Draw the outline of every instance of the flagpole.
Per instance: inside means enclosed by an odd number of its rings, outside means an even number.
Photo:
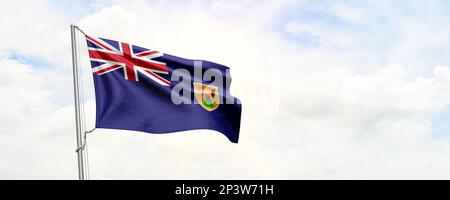
[[[77,145],[77,150],[76,150],[78,158],[78,168],[79,180],[87,180],[87,171],[85,163],[84,163],[86,155],[85,148],[84,149],[85,142],[83,136],[81,124],[80,107],[80,100],[79,89],[80,85],[79,80],[78,58],[76,33],[76,26],[71,24],[70,26],[71,32],[72,59],[73,67],[73,76],[74,90],[75,112],[76,131]]]

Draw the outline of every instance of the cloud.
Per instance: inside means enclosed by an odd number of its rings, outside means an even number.
[[[0,69],[4,72],[0,74],[0,92],[2,95],[0,102],[3,106],[0,109],[0,118],[1,124],[0,133],[0,145],[2,149],[0,153],[0,176],[4,179],[33,179],[38,178],[43,179],[54,178],[58,179],[65,178],[69,179],[75,176],[75,156],[71,152],[74,145],[74,137],[72,121],[73,121],[73,107],[55,107],[49,99],[53,95],[52,90],[43,86],[45,81],[43,77],[35,67],[4,57],[0,59]],[[67,163],[68,166],[60,167],[61,163]]]
[[[377,72],[366,75],[356,73],[344,68],[339,68],[324,72],[318,72],[309,74],[301,79],[291,83],[287,90],[294,90],[296,87],[298,92],[293,94],[295,96],[289,100],[301,99],[303,103],[295,107],[299,110],[290,110],[306,117],[312,117],[318,114],[329,115],[335,111],[343,115],[347,108],[350,111],[359,111],[356,113],[348,113],[346,114],[359,119],[363,118],[359,114],[366,112],[385,112],[384,118],[391,116],[396,116],[396,113],[401,113],[407,116],[411,116],[415,115],[422,116],[441,110],[447,106],[450,102],[450,97],[447,91],[450,89],[449,74],[449,68],[445,66],[439,66],[434,69],[434,77],[428,78],[419,77],[412,80],[407,79],[407,71],[404,66],[396,65],[381,68]],[[282,105],[291,105],[296,102],[287,102]],[[353,121],[358,119],[350,119]]]
[[[70,49],[70,35],[68,21],[71,19],[64,14],[64,10],[55,9],[50,1],[40,0],[38,1],[7,1],[3,2],[0,11],[0,25],[2,28],[2,36],[0,39],[0,48],[5,49],[11,52],[25,55],[29,58],[35,58],[46,62],[55,63],[56,66],[61,65],[70,61],[70,54],[66,53],[61,53]]]
[[[0,61],[0,65],[3,73],[0,76],[0,93],[9,98],[1,98],[0,102],[3,106],[1,108],[2,118],[2,122],[6,124],[12,124],[17,121],[27,120],[31,120],[33,119],[31,115],[35,116],[42,113],[47,113],[48,110],[52,109],[52,106],[50,102],[46,102],[46,100],[51,94],[50,90],[40,87],[42,85],[42,81],[39,77],[35,75],[35,70],[30,66],[11,59],[3,58]],[[9,130],[2,130],[2,132],[11,132]],[[7,129],[9,126],[2,126],[2,128]],[[15,128],[14,126],[9,128]]]

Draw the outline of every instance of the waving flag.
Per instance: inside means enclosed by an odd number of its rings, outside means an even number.
[[[166,133],[198,129],[209,129],[223,133],[230,141],[238,143],[241,113],[241,105],[239,100],[231,96],[228,89],[231,81],[228,67],[212,62],[186,59],[162,53],[158,51],[107,39],[93,37],[86,35],[87,44],[94,78],[96,102],[96,128],[105,128],[140,131],[150,133]]]

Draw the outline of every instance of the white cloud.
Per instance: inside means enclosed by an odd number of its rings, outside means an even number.
[[[35,115],[49,112],[47,111],[53,108],[50,102],[45,101],[51,95],[51,91],[41,87],[42,81],[31,66],[23,64],[13,60],[2,58],[0,61],[0,69],[3,71],[0,75],[0,92],[4,98],[0,98],[0,103],[2,106],[0,110],[2,121],[5,125],[14,125],[14,122],[32,120]],[[1,132],[9,132],[16,127],[14,126],[2,126]]]
[[[37,58],[40,60],[56,64],[56,66],[64,67],[66,66],[60,66],[70,61],[70,53],[60,53],[68,50],[70,46],[69,18],[64,15],[64,10],[56,9],[49,1],[43,0],[37,1],[3,1],[0,10],[0,25],[2,29],[0,40],[0,49],[6,49],[14,53],[25,55],[30,58]]]
[[[75,156],[71,152],[74,145],[74,137],[72,121],[73,121],[73,106],[58,108],[53,105],[49,98],[53,95],[51,89],[43,87],[45,79],[41,76],[39,72],[31,66],[6,58],[0,58],[0,69],[4,72],[0,74],[0,93],[2,94],[0,112],[1,129],[0,127],[0,143],[1,148],[0,155],[0,177],[7,179],[30,179],[65,178],[69,179],[76,175],[75,170]],[[61,167],[61,163],[67,163],[68,166]]]
[[[359,113],[363,113],[367,108],[369,112],[385,112],[387,117],[401,113],[410,116],[415,114],[420,115],[431,113],[441,110],[450,103],[450,96],[447,91],[450,89],[448,67],[442,66],[436,67],[434,71],[434,77],[430,78],[425,78],[419,77],[413,80],[407,79],[407,72],[404,67],[397,65],[392,65],[388,67],[383,67],[377,72],[366,75],[356,73],[344,68],[333,69],[329,71],[312,73],[300,79],[288,83],[286,90],[293,90],[297,88],[296,92],[291,100],[301,99],[302,103],[294,108],[296,113],[309,117],[319,114],[328,115],[333,112],[345,112],[345,108],[351,111],[358,111],[358,113],[346,113],[352,117],[361,118]],[[291,105],[296,102],[287,102],[282,105]]]

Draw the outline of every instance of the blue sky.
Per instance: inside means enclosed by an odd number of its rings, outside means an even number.
[[[123,131],[97,130],[89,136],[89,148],[91,179],[238,179],[242,178],[265,179],[408,179],[450,178],[449,120],[450,114],[450,28],[450,2],[444,1],[262,1],[42,1],[5,1],[0,9],[0,19],[15,18],[8,20],[0,20],[0,67],[4,73],[0,77],[0,92],[7,97],[0,100],[0,156],[0,179],[76,179],[75,143],[69,24],[74,22],[89,34],[125,41],[183,57],[209,60],[230,66],[233,79],[231,93],[242,100],[244,106],[240,144],[232,145],[221,135],[213,131],[192,131],[177,134],[155,135]],[[91,74],[85,51],[81,51],[86,99],[88,129],[93,127],[94,109]]]

